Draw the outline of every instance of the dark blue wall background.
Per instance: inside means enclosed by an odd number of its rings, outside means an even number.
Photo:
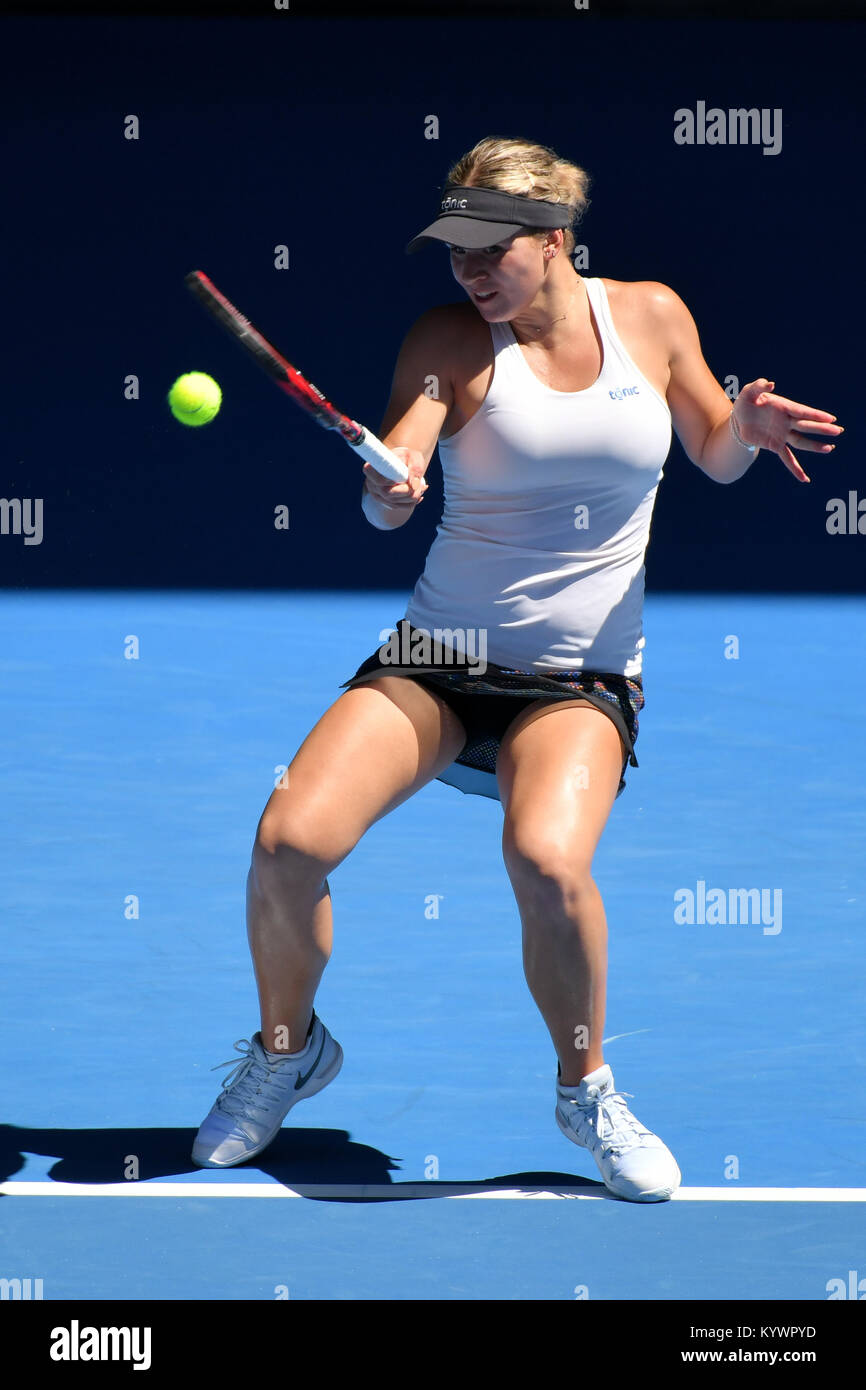
[[[435,212],[437,194],[451,161],[486,134],[519,135],[550,144],[591,171],[593,203],[578,235],[590,248],[589,275],[665,281],[690,305],[714,375],[775,379],[779,393],[837,414],[847,433],[831,458],[799,453],[812,484],[799,484],[775,456],[763,453],[745,478],[728,488],[708,481],[674,444],[659,493],[648,559],[649,589],[862,590],[866,536],[827,535],[827,500],[866,492],[862,463],[864,29],[855,23],[634,20],[594,21],[566,12],[561,19],[297,19],[288,13],[268,21],[41,17],[4,23],[5,345],[2,496],[44,498],[44,541],[37,547],[0,535],[0,584],[7,586],[411,587],[420,571],[440,513],[440,471],[434,460],[426,505],[396,534],[375,532],[360,515],[360,467],[343,444],[304,419],[193,302],[182,284],[187,270],[204,268],[244,312],[347,411],[378,430],[399,345],[412,319],[431,304],[459,297],[443,251],[407,257],[403,245]],[[783,152],[768,157],[756,146],[680,147],[673,141],[673,112],[702,100],[719,107],[783,108]],[[193,368],[214,374],[226,397],[217,422],[197,432],[174,423],[164,401],[173,378]],[[290,507],[290,531],[273,530],[273,507]],[[290,246],[290,269],[274,270],[273,247]],[[124,140],[123,119],[140,117],[141,139]],[[128,374],[140,377],[141,400],[123,399]],[[439,116],[440,139],[424,139],[425,116]]]

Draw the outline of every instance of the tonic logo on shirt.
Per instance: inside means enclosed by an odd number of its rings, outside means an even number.
[[[625,398],[634,396],[639,394],[639,386],[632,386],[630,387],[618,387],[609,391],[610,399],[621,400]]]

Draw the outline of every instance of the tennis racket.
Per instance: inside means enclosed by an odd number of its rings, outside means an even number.
[[[378,472],[398,482],[408,481],[408,471],[404,464],[369,430],[339,411],[318,388],[272,346],[216,287],[206,274],[198,269],[185,276],[185,283],[196,298],[227,331],[247,350],[281,390],[324,428],[336,430],[351,447]]]

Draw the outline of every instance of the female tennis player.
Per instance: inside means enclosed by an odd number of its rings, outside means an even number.
[[[234,1047],[243,1053],[196,1137],[192,1159],[201,1166],[223,1168],[256,1157],[272,1142],[292,1105],[326,1087],[340,1069],[343,1051],[314,1012],[314,997],[332,946],[332,912],[327,878],[373,825],[435,777],[466,792],[499,798],[504,812],[502,852],[521,918],[525,974],[558,1056],[555,1118],[567,1138],[590,1151],[610,1192],[636,1202],[668,1199],[682,1179],[667,1146],[631,1114],[603,1056],[607,952],[607,919],[591,863],[634,751],[642,691],[644,559],[654,502],[674,428],[692,463],[721,484],[743,476],[761,447],[777,454],[797,480],[809,481],[790,447],[829,453],[836,417],[773,394],[774,383],[762,378],[743,387],[734,406],[704,361],[693,317],[679,296],[664,284],[581,277],[572,265],[573,229],[587,206],[588,175],[547,148],[523,140],[484,139],[451,169],[437,218],[409,244],[446,246],[463,300],[426,311],[409,330],[398,359],[381,438],[408,467],[409,481],[395,484],[365,465],[365,515],[384,530],[405,524],[425,494],[427,469],[438,441],[446,504],[426,565],[393,638],[366,659],[302,744],[260,818],[247,885],[247,921],[261,1007],[261,1031]]]

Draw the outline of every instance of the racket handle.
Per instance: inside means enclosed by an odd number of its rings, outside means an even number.
[[[382,503],[365,490],[362,494],[361,505],[362,511],[370,523],[378,529],[383,530],[397,529],[393,524],[386,520],[386,514]]]
[[[409,476],[406,466],[373,434],[363,426],[361,438],[355,443],[347,441],[365,461],[371,464],[377,472],[398,482],[406,482]]]

